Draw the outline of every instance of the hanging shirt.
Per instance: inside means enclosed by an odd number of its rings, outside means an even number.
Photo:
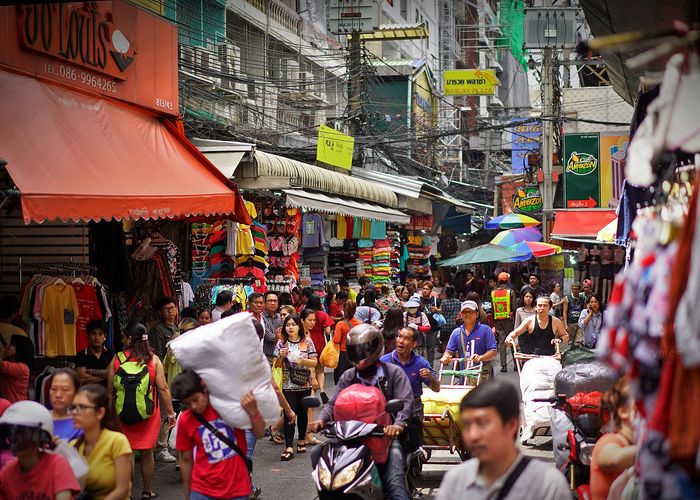
[[[65,355],[74,356],[76,352],[77,321],[79,316],[79,306],[74,289],[70,285],[62,284],[55,284],[46,287],[41,308],[41,316],[45,322],[46,329],[45,336],[45,356],[50,357]]]
[[[370,238],[370,234],[371,224],[369,220],[365,219],[362,220],[361,238],[365,239],[369,239]]]
[[[337,215],[336,218],[336,239],[343,240],[348,238],[348,230],[345,216]]]
[[[325,242],[323,234],[324,230],[322,217],[317,213],[308,213],[303,215],[302,220],[302,248],[317,248],[323,246],[324,242]]]
[[[358,239],[362,238],[362,221],[363,220],[358,217],[354,217],[353,220],[353,227],[352,238],[354,239]]]
[[[386,222],[380,221],[372,220],[370,224],[370,233],[369,238],[373,240],[382,240],[386,238]]]
[[[86,328],[89,321],[94,319],[101,320],[103,316],[97,300],[97,293],[93,286],[75,282],[70,284],[75,292],[79,308],[79,312],[76,325],[76,352],[83,350],[87,347],[88,343],[87,332]]]

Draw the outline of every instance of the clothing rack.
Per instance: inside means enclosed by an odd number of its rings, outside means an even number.
[[[95,274],[97,270],[96,267],[88,264],[72,263],[72,257],[70,262],[26,262],[22,257],[18,257],[18,268],[20,288],[22,287],[24,271],[40,271],[46,274],[64,274],[76,277],[82,274]]]

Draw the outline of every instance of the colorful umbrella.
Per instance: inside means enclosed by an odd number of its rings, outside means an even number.
[[[530,217],[520,214],[511,213],[496,217],[486,222],[484,227],[487,229],[509,229],[529,227],[539,225],[540,222]]]
[[[597,233],[596,240],[602,242],[610,243],[614,242],[617,230],[618,223],[618,219],[616,218],[604,227]]]
[[[507,230],[499,232],[490,242],[492,244],[496,244],[502,246],[511,246],[526,241],[541,241],[543,237],[539,229],[535,227],[528,227],[517,229]]]
[[[510,259],[522,257],[527,255],[523,252],[512,251],[505,247],[499,245],[485,244],[470,249],[457,256],[442,261],[437,264],[440,266],[456,266],[473,264],[491,262],[505,262],[510,261]]]
[[[543,257],[561,253],[561,247],[553,244],[539,242],[523,241],[521,243],[507,247],[511,251],[521,254],[521,256],[515,257],[511,261],[517,262],[527,260],[534,257],[535,258]]]

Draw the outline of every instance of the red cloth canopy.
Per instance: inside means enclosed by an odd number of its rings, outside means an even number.
[[[0,157],[7,161],[7,168],[12,179],[20,191],[25,222],[51,220],[147,219],[197,217],[222,215],[248,224],[251,220],[236,186],[223,176],[178,130],[174,124],[138,107],[95,95],[89,95],[23,75],[0,70]]]
[[[578,238],[582,238],[595,240],[599,231],[617,217],[614,210],[594,209],[588,210],[557,210],[555,214],[555,221],[551,233],[551,238],[557,239]]]

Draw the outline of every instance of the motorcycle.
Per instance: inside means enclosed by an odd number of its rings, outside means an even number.
[[[580,500],[587,500],[591,498],[590,487],[590,466],[594,446],[601,435],[602,420],[601,415],[601,393],[597,391],[578,393],[568,398],[564,395],[556,395],[549,398],[535,399],[533,401],[551,403],[556,409],[565,412],[573,427],[567,430],[566,438],[553,436],[553,441],[558,450],[564,452],[568,451],[568,458],[564,467],[573,495]]]
[[[372,450],[364,443],[368,438],[385,437],[383,425],[354,420],[346,421],[329,421],[321,432],[328,440],[322,445],[319,459],[312,472],[312,477],[315,483],[320,500],[344,498],[351,498],[361,500],[379,500],[385,498],[378,467],[372,457]],[[391,400],[386,403],[384,411],[389,414],[396,414],[403,406],[403,400]],[[320,406],[320,401],[312,395],[303,399],[303,406],[308,408]],[[387,450],[392,440],[385,440]]]

